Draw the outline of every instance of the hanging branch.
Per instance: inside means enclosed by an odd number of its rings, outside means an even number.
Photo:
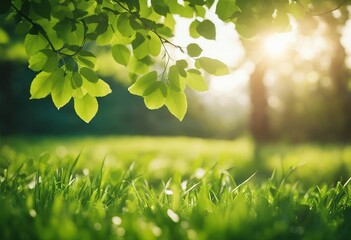
[[[45,39],[48,43],[52,51],[56,52],[57,54],[62,55],[68,57],[72,57],[79,53],[83,48],[85,44],[86,38],[87,28],[86,24],[83,20],[79,21],[83,24],[84,30],[84,34],[82,42],[78,49],[72,54],[67,54],[62,52],[62,50],[65,48],[63,47],[59,49],[56,49],[54,45],[50,39],[48,35],[44,29],[41,25],[35,22],[29,17],[25,14],[19,9],[11,2],[11,6],[15,9],[16,12],[33,26]]]

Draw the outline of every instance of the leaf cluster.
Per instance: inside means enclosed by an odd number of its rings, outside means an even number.
[[[0,14],[5,14],[15,25],[16,33],[24,36],[25,49],[29,59],[29,68],[39,73],[32,82],[30,91],[32,99],[44,98],[50,94],[56,107],[61,108],[73,98],[75,110],[79,117],[88,122],[94,117],[98,109],[97,97],[103,97],[111,92],[108,84],[97,76],[96,59],[91,46],[95,44],[109,48],[115,62],[127,68],[132,84],[129,89],[131,93],[143,97],[147,108],[156,109],[165,105],[179,120],[183,119],[187,109],[187,101],[185,91],[186,86],[197,91],[208,90],[204,76],[207,74],[219,76],[229,73],[228,67],[218,60],[202,56],[202,48],[198,44],[190,42],[187,46],[178,46],[172,42],[177,17],[189,18],[189,35],[193,38],[201,37],[212,41],[216,40],[216,26],[211,20],[206,18],[206,14],[212,7],[221,21],[234,22],[236,31],[243,37],[249,38],[267,31],[286,31],[289,27],[289,14],[299,19],[306,11],[305,6],[317,6],[316,1],[271,0],[267,1],[255,0],[250,1],[242,0],[185,0],[181,2],[173,0],[73,0],[1,0]],[[181,59],[174,59],[169,50],[171,47],[187,56]],[[164,63],[163,70],[156,67],[161,58]]]

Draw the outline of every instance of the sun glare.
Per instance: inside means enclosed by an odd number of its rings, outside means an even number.
[[[280,33],[274,34],[267,36],[263,39],[263,42],[262,46],[264,54],[273,57],[277,57],[284,56],[290,46],[293,39],[293,34],[294,33],[291,32],[287,33]]]
[[[234,30],[235,28],[233,24],[221,24],[219,18],[212,12],[207,13],[207,19],[211,20],[216,26],[216,40],[209,40],[201,37],[194,39],[189,36],[189,25],[192,23],[188,19],[176,18],[175,36],[177,36],[173,39],[173,43],[180,46],[185,47],[190,43],[195,43],[199,45],[202,49],[202,56],[218,59],[226,64],[230,67],[237,66],[241,61],[245,54],[245,52],[240,42],[239,36]],[[175,51],[175,57],[181,58],[182,57],[186,57],[183,52]]]
[[[177,22],[175,32],[175,37],[172,42],[180,46],[186,46],[190,43],[196,43],[203,49],[201,56],[217,59],[226,64],[230,70],[236,69],[241,65],[245,55],[245,51],[240,40],[239,35],[235,32],[235,28],[233,24],[221,24],[218,18],[213,12],[209,12],[207,16],[216,26],[216,40],[208,40],[201,37],[196,39],[189,37],[189,26],[191,22],[187,19],[177,18]],[[226,105],[229,106],[233,103],[233,99],[229,96],[238,96],[239,87],[247,80],[247,76],[240,73],[231,71],[232,72],[228,75],[218,77],[214,76],[206,75],[206,79],[209,80],[209,91],[202,94],[198,94],[199,98],[206,102],[206,106],[210,108],[214,106],[219,110],[218,105],[222,106]],[[176,51],[175,56],[177,59],[186,57],[183,53]]]

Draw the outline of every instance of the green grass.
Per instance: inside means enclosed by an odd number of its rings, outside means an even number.
[[[47,138],[8,138],[0,140],[0,239],[347,239],[351,233],[351,184],[347,181],[351,171],[351,147],[332,145],[270,145],[255,147],[249,139],[240,139],[233,141],[208,140],[189,138],[116,137],[100,138]]]

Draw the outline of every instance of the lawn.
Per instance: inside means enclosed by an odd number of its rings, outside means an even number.
[[[247,138],[228,141],[179,137],[175,138],[147,137],[86,137],[64,138],[42,137],[32,138],[15,137],[0,139],[0,239],[347,239],[351,232],[351,187],[348,180],[351,175],[351,146],[306,144],[293,145],[281,144],[271,144],[256,146]]]

